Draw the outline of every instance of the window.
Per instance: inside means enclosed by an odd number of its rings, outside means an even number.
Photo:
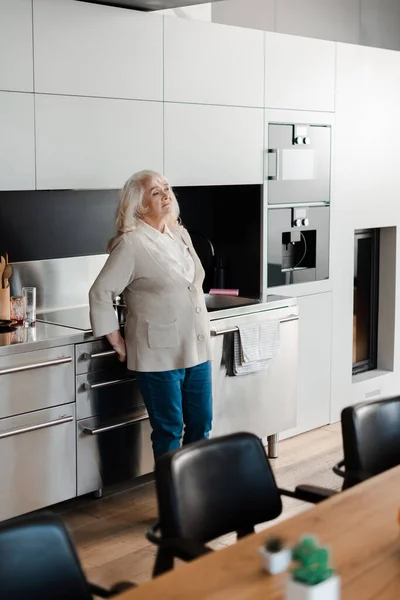
[[[378,315],[379,273],[379,229],[374,229],[355,231],[354,246],[354,290],[353,313],[353,375],[359,373],[372,370],[377,368],[377,349]]]

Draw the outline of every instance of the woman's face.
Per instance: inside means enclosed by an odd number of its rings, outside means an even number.
[[[167,180],[161,177],[157,178],[148,178],[144,184],[144,189],[143,204],[146,209],[145,217],[150,220],[158,220],[169,215],[172,211],[173,205],[170,186]]]

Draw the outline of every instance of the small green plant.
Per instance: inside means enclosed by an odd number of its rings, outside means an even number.
[[[305,585],[312,586],[323,582],[330,578],[333,574],[333,569],[329,567],[329,553],[327,549],[319,546],[313,538],[304,538],[292,551],[292,559],[300,564],[292,570],[292,576],[294,580]]]
[[[267,552],[272,553],[277,553],[283,550],[284,544],[283,545],[283,540],[279,538],[270,538],[266,540],[265,544],[265,548]]]

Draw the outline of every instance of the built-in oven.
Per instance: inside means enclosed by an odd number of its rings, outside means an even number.
[[[327,125],[322,125],[287,123],[270,123],[268,129],[268,204],[285,204],[289,205],[303,203],[307,205],[311,203],[330,203],[331,146],[331,127]]]
[[[135,374],[127,370],[126,365],[119,362],[116,354],[105,339],[77,345],[76,354],[76,400],[77,422],[77,495],[95,492],[98,496],[105,486],[130,480],[153,471],[153,456],[150,437],[151,431],[148,415],[142,399]]]

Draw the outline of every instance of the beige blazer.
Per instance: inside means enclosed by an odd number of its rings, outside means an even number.
[[[186,230],[180,227],[177,233],[188,247],[195,264],[195,280],[191,283],[171,267],[167,269],[158,262],[154,254],[154,244],[140,226],[133,231],[123,235],[111,252],[102,270],[89,292],[91,325],[95,336],[106,335],[120,328],[113,306],[113,299],[123,292],[127,308],[125,335],[128,368],[135,371],[162,371],[192,367],[211,359],[209,320],[202,288],[205,273]]]

